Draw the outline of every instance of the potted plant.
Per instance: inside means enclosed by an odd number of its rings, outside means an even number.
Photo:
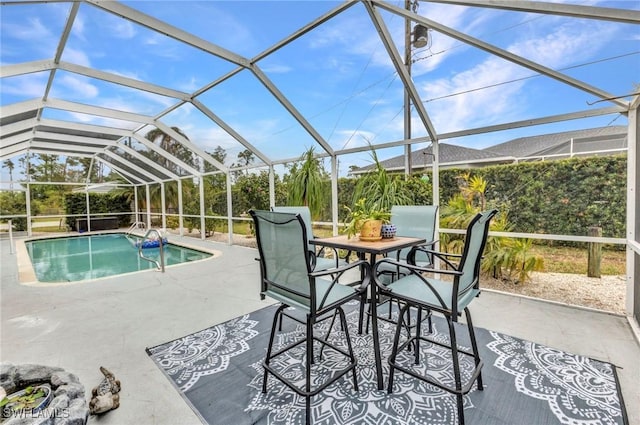
[[[382,238],[381,232],[382,224],[388,222],[390,218],[390,212],[380,209],[375,203],[370,206],[368,206],[365,198],[361,198],[354,204],[353,208],[345,207],[348,212],[343,232],[347,233],[348,239],[359,233],[360,240],[369,241],[376,241]]]

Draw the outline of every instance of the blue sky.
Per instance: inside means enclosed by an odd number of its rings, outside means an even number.
[[[401,83],[364,7],[358,3],[335,18],[257,63],[260,68],[335,150],[403,139],[403,97]],[[607,106],[607,101],[590,105],[597,98],[474,48],[431,30],[429,47],[413,51],[412,76],[438,134]],[[617,96],[631,93],[640,81],[640,29],[638,25],[436,4],[421,2],[417,13],[590,84]],[[82,4],[61,60],[191,93],[236,68],[233,64],[87,4]],[[132,1],[124,4],[250,59],[339,3],[328,1]],[[245,70],[197,98],[264,154],[273,159],[294,158],[316,143],[250,72]],[[1,13],[1,65],[53,58],[71,5],[66,3],[2,6]],[[65,71],[57,71],[50,97],[154,116],[177,102],[173,99],[137,91]],[[162,119],[167,125],[180,127],[198,146],[210,151],[219,145],[228,150],[228,164],[234,161],[243,147],[191,105],[184,105]],[[610,125],[627,125],[624,117],[608,116],[444,141],[481,149],[519,136]],[[49,73],[37,72],[18,77],[2,78],[0,90],[2,105],[42,97]],[[131,123],[47,109],[43,117],[131,128]],[[396,15],[380,11],[399,48],[403,50],[403,20]],[[578,1],[569,3],[640,10],[638,1]],[[368,153],[346,155],[340,159],[340,170],[343,175],[350,165],[367,165],[370,161]],[[427,135],[414,112],[413,137]],[[392,148],[379,151],[381,160],[402,153],[402,148]],[[388,3],[403,6],[403,0]]]

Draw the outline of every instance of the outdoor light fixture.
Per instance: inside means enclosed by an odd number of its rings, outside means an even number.
[[[413,33],[413,40],[412,45],[416,48],[422,48],[428,45],[429,39],[428,32],[428,28],[418,23],[414,28]]]

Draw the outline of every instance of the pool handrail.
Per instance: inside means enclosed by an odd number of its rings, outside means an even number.
[[[144,229],[146,226],[146,224],[144,222],[140,221],[135,221],[128,229],[126,232],[127,236],[128,235],[132,233],[134,229],[140,228]]]
[[[165,271],[164,250],[162,241],[163,237],[159,230],[154,228],[150,228],[145,234],[142,240],[138,246],[138,251],[139,257],[145,260],[156,264],[156,266],[160,271],[164,273]],[[157,237],[160,242],[159,245],[160,261],[155,260],[151,258],[145,257],[143,254],[143,241],[147,240],[152,233],[156,233]]]

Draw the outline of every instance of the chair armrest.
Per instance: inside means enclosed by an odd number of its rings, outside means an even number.
[[[368,266],[368,262],[365,260],[359,260],[352,263],[348,263],[335,268],[314,272],[309,273],[309,276],[314,277],[320,277],[328,275],[333,275],[337,273],[341,274],[348,270],[349,270],[357,266],[361,266],[364,264]]]
[[[424,245],[413,247],[409,253],[407,257],[408,263],[415,264],[415,252],[420,251],[432,257],[430,258],[436,257],[443,261],[450,267],[455,270],[458,270],[458,265],[448,259],[451,258],[459,258],[463,257],[459,254],[454,254],[432,250],[423,248]]]
[[[363,275],[359,288],[359,291],[365,291],[370,282],[371,270],[369,263],[365,260],[359,260],[352,263],[347,263],[339,267],[316,272],[309,273],[309,276],[313,278],[327,276],[331,276],[334,283],[337,282],[338,278],[347,271],[357,267],[361,267]],[[354,282],[348,286],[354,286]]]
[[[377,270],[379,265],[383,263],[389,263],[396,266],[410,270],[413,273],[421,273],[426,272],[444,274],[456,276],[459,276],[463,274],[463,272],[455,270],[438,269],[434,269],[429,267],[422,267],[415,265],[391,259],[392,258],[384,258],[378,261],[377,261],[373,269],[374,276],[377,276]]]

